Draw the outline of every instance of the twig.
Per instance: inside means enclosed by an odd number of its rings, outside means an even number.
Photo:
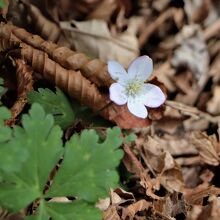
[[[167,9],[169,10],[164,11],[158,18],[147,27],[146,26],[145,31],[143,31],[140,35],[139,40],[139,44],[140,48],[146,43],[149,38],[163,23],[168,19],[172,17],[173,13],[172,14],[172,9]]]
[[[167,100],[165,103],[165,105],[177,110],[179,110],[182,114],[187,115],[189,115],[196,118],[201,118],[205,119],[210,122],[214,124],[218,124],[220,121],[220,116],[215,116],[217,117],[212,116],[209,114],[201,111],[194,107],[191,107],[186,105],[179,102]]]
[[[123,42],[123,41],[116,38],[104,36],[92,33],[87,32],[82,30],[80,30],[74,27],[69,27],[63,26],[62,29],[67,31],[74,32],[78,34],[84,35],[85,37],[85,35],[90,37],[104,40],[115,43],[116,44],[119,46],[124,48],[128,50],[133,52],[137,52],[136,49],[133,48],[132,45],[129,45]]]
[[[220,28],[220,17],[219,19],[215,21],[212,25],[205,29],[203,33],[204,34],[204,38],[206,41],[218,34],[219,34]]]

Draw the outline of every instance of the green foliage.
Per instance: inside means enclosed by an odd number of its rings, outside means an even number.
[[[78,102],[74,101],[72,104],[75,114],[77,119],[81,120],[86,123],[94,126],[101,127],[112,127],[113,125],[110,121],[106,120],[100,116],[99,117],[98,113],[94,114],[94,112],[89,108],[85,106],[80,105]]]
[[[115,128],[111,130],[109,128],[106,140],[102,143],[98,143],[99,138],[94,130],[84,130],[81,135],[82,136],[74,135],[67,143],[65,147],[65,153],[63,162],[51,188],[48,193],[49,197],[57,196],[61,196],[74,195],[89,202],[96,202],[100,197],[104,197],[107,195],[106,193],[110,187],[115,187],[118,182],[118,175],[115,169],[118,165],[123,155],[122,150],[117,149],[122,143],[122,139],[119,137],[120,133],[120,128]]]
[[[63,148],[62,139],[62,132],[59,126],[54,125],[53,115],[47,115],[43,109],[39,104],[35,103],[30,110],[28,115],[23,115],[22,120],[22,127],[17,126],[13,129],[4,126],[3,120],[10,116],[8,110],[3,107],[0,108],[0,127],[4,133],[0,139],[0,159],[1,163],[0,174],[0,206],[14,212],[18,211],[26,207],[37,199],[40,204],[37,210],[36,215],[28,216],[27,219],[49,220],[50,216],[53,220],[70,220],[74,219],[79,220],[86,220],[84,219],[96,220],[101,219],[101,212],[93,206],[99,199],[108,195],[109,188],[117,186],[119,178],[116,169],[123,155],[122,150],[118,149],[122,142],[121,134],[119,128],[109,129],[105,140],[102,143],[94,130],[84,130],[81,135],[73,135]],[[51,186],[46,193],[44,191],[46,184],[50,177],[50,173],[54,168],[61,158],[60,167],[56,173]],[[68,203],[48,202],[49,198],[66,196],[76,197],[77,199]],[[8,159],[1,158],[2,150],[5,144],[9,147],[7,153],[10,157],[10,167],[4,166],[4,164],[9,164]],[[17,157],[22,153],[23,156],[19,162]],[[11,153],[11,148],[15,148],[17,153]],[[9,143],[13,143],[10,148]]]
[[[3,93],[4,91],[3,83],[3,80],[4,79],[0,78],[0,98]]]
[[[4,8],[5,6],[5,1],[4,0],[0,0],[0,8]]]
[[[4,125],[4,120],[9,119],[10,117],[10,112],[7,108],[3,107],[0,107],[0,165],[1,163],[0,170],[0,179],[2,179],[2,173],[5,172],[12,172],[17,170],[20,169],[22,162],[25,161],[28,155],[27,149],[23,148],[22,144],[14,137],[13,138],[13,133],[12,129]]]
[[[60,158],[63,152],[62,141],[61,142],[62,132],[58,126],[54,126],[53,118],[52,115],[46,115],[40,104],[34,104],[31,109],[28,115],[23,115],[22,122],[23,128],[19,127],[14,127],[14,145],[18,146],[22,146],[29,152],[29,156],[23,164],[21,169],[12,173],[10,172],[3,172],[3,177],[4,181],[0,184],[0,201],[2,206],[14,211],[18,211],[26,206],[37,198],[42,197],[42,193],[50,173]],[[16,168],[17,164],[12,161],[12,165]],[[8,153],[10,156],[10,151]]]
[[[39,103],[43,106],[46,113],[50,113],[54,116],[55,124],[57,124],[61,126],[61,128],[65,129],[69,127],[74,121],[75,117],[75,115],[71,106],[67,98],[61,90],[57,88],[55,93],[52,91],[46,88],[46,89],[39,88],[38,91],[31,91],[28,95],[28,102],[32,104],[35,102]]]

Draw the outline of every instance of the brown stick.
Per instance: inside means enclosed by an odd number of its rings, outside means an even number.
[[[172,17],[173,13],[172,14],[172,9],[169,9],[165,11],[161,14],[160,15],[156,20],[146,27],[144,32],[142,32],[139,38],[139,46],[142,47],[148,40],[153,33],[168,19]]]
[[[205,40],[207,41],[211,38],[219,34],[220,28],[220,19],[219,19],[215,21],[212,25],[205,29],[203,33],[204,37]]]

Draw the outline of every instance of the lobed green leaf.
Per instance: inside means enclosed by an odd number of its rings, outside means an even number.
[[[81,135],[73,135],[69,142],[66,144],[64,158],[58,173],[55,177],[53,184],[46,196],[50,197],[57,196],[68,196],[73,195],[80,199],[83,199],[90,202],[96,202],[100,198],[105,197],[111,186],[112,188],[116,187],[118,183],[119,178],[115,168],[118,166],[120,161],[123,156],[123,151],[117,148],[122,144],[122,140],[120,137],[120,128],[115,128],[113,129],[109,129],[107,133],[107,137],[105,141],[99,144],[99,138],[94,130],[84,130]]]
[[[31,91],[28,95],[28,102],[32,104],[35,102],[39,103],[43,106],[46,113],[50,113],[54,116],[55,124],[59,125],[64,129],[68,128],[73,122],[75,118],[75,115],[71,106],[67,98],[61,90],[57,88],[55,93],[52,91],[46,88],[46,89],[39,88],[38,91]]]
[[[3,181],[0,184],[0,202],[2,206],[10,210],[17,211],[25,207],[39,197],[42,197],[42,193],[51,171],[55,166],[63,153],[62,140],[61,141],[62,131],[58,126],[54,126],[53,116],[49,115],[46,115],[42,107],[38,104],[33,104],[33,105],[28,115],[24,115],[22,121],[23,128],[15,126],[14,133],[15,138],[11,141],[16,147],[21,146],[29,152],[29,156],[23,164],[21,169],[12,173],[3,171],[2,176]],[[16,166],[16,164],[12,162],[13,166]]]
[[[121,133],[119,128],[108,129],[106,139],[102,142],[94,130],[84,130],[81,135],[73,135],[63,149],[62,136],[62,132],[59,126],[54,125],[54,120],[52,115],[47,115],[44,110],[38,103],[32,105],[29,114],[22,116],[22,127],[17,126],[13,129],[9,128],[4,125],[4,120],[10,117],[9,111],[3,107],[0,108],[0,128],[5,134],[0,139],[0,159],[1,163],[0,172],[0,206],[14,212],[21,210],[36,200],[38,200],[40,204],[35,215],[28,216],[27,219],[47,220],[51,218],[54,220],[69,220],[73,219],[82,220],[86,219],[97,220],[101,219],[101,212],[93,206],[99,199],[107,196],[109,189],[117,186],[119,179],[116,169],[124,153],[118,148],[122,143]],[[54,197],[64,197],[66,196],[74,197],[78,199],[68,203],[48,202],[48,199]],[[50,187],[46,193],[45,188],[51,172],[61,158],[60,167],[57,171]]]

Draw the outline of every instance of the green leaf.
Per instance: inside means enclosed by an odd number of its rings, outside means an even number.
[[[74,135],[66,145],[64,159],[58,173],[55,177],[53,184],[46,196],[50,197],[57,196],[68,196],[73,195],[80,199],[83,199],[90,202],[96,202],[100,198],[104,198],[111,187],[115,188],[120,180],[115,168],[119,165],[120,160],[123,156],[123,151],[117,148],[122,144],[121,132],[119,128],[115,128],[113,129],[108,129],[106,140],[103,143],[99,143],[99,138],[94,130],[84,130],[80,136]]]
[[[19,127],[15,127],[14,132],[15,137],[12,142],[15,146],[21,146],[28,151],[30,156],[27,159],[22,165],[22,169],[12,173],[7,171],[2,172],[2,178],[3,180],[0,184],[0,200],[1,206],[14,211],[18,211],[26,206],[37,198],[42,197],[42,193],[51,171],[55,166],[63,153],[62,140],[61,141],[62,131],[58,126],[54,126],[53,116],[49,115],[46,115],[42,107],[38,104],[34,104],[29,112],[29,115],[23,115],[22,122],[23,128]],[[16,166],[16,165],[12,160],[12,165]],[[7,154],[11,154],[9,150]]]
[[[37,102],[41,104],[44,108],[47,113],[51,113],[54,117],[55,123],[61,126],[61,128],[65,129],[69,127],[73,122],[75,118],[75,115],[71,106],[67,98],[61,90],[57,88],[55,93],[48,89],[43,89],[41,88],[37,90],[39,91],[31,91],[28,95],[28,99],[29,103],[34,104],[32,103]]]
[[[4,0],[0,0],[0,8],[4,8],[5,6],[5,1]]]
[[[51,218],[54,220],[69,220],[73,219],[82,220],[86,219],[97,220],[101,219],[101,212],[93,206],[99,199],[107,196],[109,189],[117,186],[119,179],[116,169],[124,153],[118,148],[122,143],[121,133],[119,128],[108,129],[106,140],[101,142],[99,137],[94,130],[84,130],[81,135],[73,135],[64,148],[62,142],[62,132],[59,126],[55,126],[52,115],[46,115],[45,111],[39,104],[35,103],[31,108],[28,115],[23,115],[22,120],[22,127],[17,126],[10,130],[8,137],[1,142],[1,146],[8,146],[5,150],[11,157],[12,168],[17,167],[16,156],[23,153],[23,149],[27,149],[28,155],[20,165],[21,169],[12,169],[2,168],[2,162],[5,159],[0,157],[1,166],[0,171],[0,206],[14,212],[23,209],[36,200],[40,203],[35,214],[27,217],[27,219],[47,220]],[[68,203],[48,202],[48,199],[54,197],[65,197],[66,195],[77,199]],[[50,177],[50,173],[61,158],[60,166],[51,182],[52,186],[44,193],[46,184]],[[3,120],[9,117],[8,109],[0,108],[0,127],[4,125]],[[11,152],[10,147],[18,150],[17,154]]]
[[[89,108],[85,106],[80,105],[79,102],[75,101],[73,101],[72,104],[73,110],[74,108],[75,116],[76,118],[81,120],[86,123],[92,125],[90,126],[101,127],[110,127],[115,126],[111,122],[105,119],[99,115],[97,114],[99,113],[94,114],[94,112]]]
[[[40,207],[36,216],[31,216],[31,218],[26,218],[29,220],[39,220],[43,219],[47,220],[49,216],[54,220],[87,220],[85,219],[94,220],[101,220],[101,212],[92,205],[89,204],[83,201],[75,201],[68,203],[48,202],[43,201],[45,202],[40,204],[43,205]]]
[[[15,171],[21,168],[21,163],[25,161],[28,155],[27,149],[24,149],[23,146],[16,142],[14,138],[13,137],[13,133],[12,129],[5,125],[4,124],[4,120],[9,119],[11,114],[9,110],[5,107],[0,107],[0,164],[1,162],[0,171],[1,173],[6,171],[11,172]],[[2,179],[2,174],[0,174],[0,179]]]
[[[1,77],[0,80],[0,97],[1,95],[4,91],[3,83],[3,79]]]
[[[135,141],[137,137],[135,134],[131,133],[131,134],[126,135],[124,141],[124,143],[127,143]]]

